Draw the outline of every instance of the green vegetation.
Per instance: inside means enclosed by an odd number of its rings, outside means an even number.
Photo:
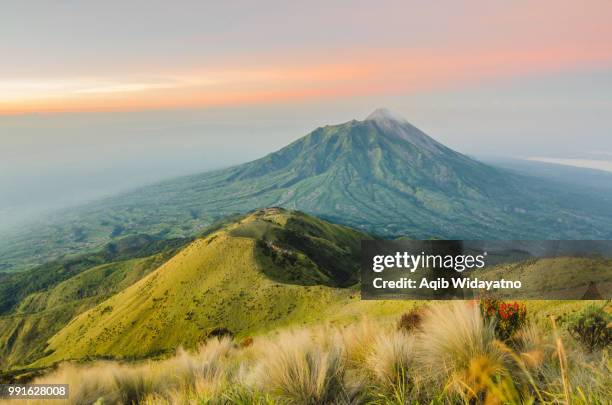
[[[153,272],[117,294],[78,316],[49,340],[48,355],[34,364],[43,365],[70,358],[103,357],[129,358],[145,357],[174,350],[177,346],[194,347],[206,339],[214,329],[224,328],[238,335],[264,331],[285,325],[325,319],[332,311],[355,295],[355,290],[330,288],[353,285],[358,281],[358,256],[360,240],[366,235],[298,213],[292,213],[279,209],[268,209],[254,212],[240,220],[193,242]]]
[[[20,270],[62,256],[94,250],[116,238],[145,233],[160,239],[195,235],[216,219],[262,207],[277,206],[299,210],[371,233],[387,237],[408,236],[416,238],[479,239],[487,238],[510,239],[612,239],[612,207],[596,195],[587,195],[553,183],[519,175],[483,164],[443,146],[409,124],[380,117],[320,128],[282,149],[258,160],[223,170],[180,178],[130,192],[57,215],[45,222],[36,224],[0,241],[0,271]]]
[[[0,365],[6,367],[12,364],[24,366],[42,356],[47,340],[67,324],[74,316],[95,305],[106,298],[126,287],[157,267],[163,260],[159,255],[143,259],[135,259],[105,265],[97,266],[61,283],[47,291],[34,293],[27,296],[14,311],[9,314],[0,317],[0,356],[5,364]]]
[[[484,316],[477,303],[440,304],[411,301],[362,301],[357,298],[359,243],[368,235],[303,214],[273,207],[231,218],[202,231],[201,237],[192,241],[127,243],[65,262],[84,263],[67,276],[50,277],[45,288],[28,293],[0,319],[0,347],[3,351],[3,380],[34,377],[34,381],[71,383],[72,394],[69,403],[189,403],[299,404],[342,403],[396,404],[411,403],[522,403],[535,400],[541,403],[600,403],[610,395],[608,353],[609,343],[587,348],[575,334],[574,319],[586,319],[581,311],[593,302],[575,301],[530,301],[520,308],[520,320],[504,325],[516,314],[497,302],[495,317]],[[558,319],[562,341],[551,333],[550,315]],[[21,291],[15,280],[32,278],[30,272],[12,274],[14,291]],[[516,267],[523,273],[539,269],[539,260]],[[118,260],[103,264],[94,264],[100,256]],[[151,256],[131,257],[152,252]]]
[[[54,263],[38,289],[32,291],[28,283],[41,269],[12,274],[11,294],[23,296],[0,319],[0,343],[5,369],[44,367],[66,359],[85,360],[99,358],[133,359],[166,356],[180,346],[194,348],[212,336],[229,335],[239,339],[262,335],[291,325],[313,325],[323,322],[350,324],[366,316],[388,319],[415,308],[418,302],[404,301],[362,301],[358,299],[358,261],[360,240],[369,236],[342,226],[334,225],[299,212],[290,212],[277,207],[230,218],[210,227],[196,240],[134,242],[127,239],[124,244],[105,248],[102,252]],[[584,302],[528,302],[534,313],[568,316],[584,307]],[[402,320],[404,330],[413,330],[420,321],[416,318]],[[521,268],[521,272],[540,269],[537,261]],[[151,256],[131,258],[152,251],[159,251]],[[116,261],[104,264],[96,264],[105,258]],[[69,275],[57,269],[72,269]]]
[[[64,358],[118,357],[129,358],[164,355],[179,346],[194,347],[210,336],[227,333],[238,337],[264,333],[281,326],[310,324],[322,321],[349,323],[357,320],[366,313],[384,318],[415,306],[410,302],[360,302],[357,288],[359,243],[367,235],[299,213],[276,209],[267,209],[227,219],[206,229],[200,238],[185,247],[189,240],[135,242],[129,238],[106,247],[100,252],[75,257],[23,272],[5,275],[10,282],[2,285],[2,302],[7,303],[0,319],[0,347],[4,376],[19,373],[16,369],[33,369],[32,363],[45,366]],[[137,257],[154,251],[153,256]]]
[[[0,273],[0,315],[5,314],[14,309],[17,304],[27,296],[34,293],[47,290],[72,277],[94,266],[136,258],[146,257],[163,251],[167,258],[191,239],[179,239],[159,240],[146,235],[136,235],[117,240],[105,246],[102,250],[92,253],[54,261],[30,270],[26,272],[6,274]]]
[[[5,275],[0,286],[0,370],[27,365],[43,355],[46,345],[46,341],[63,327],[75,316],[134,283],[174,255],[181,246],[190,241],[188,239],[160,241],[144,236],[126,238],[110,244],[98,252],[51,263],[28,271]]]
[[[568,329],[571,335],[585,347],[589,351],[593,351],[606,348],[612,345],[612,315],[606,311],[602,305],[593,305],[588,306],[582,311],[571,318],[568,325]]]
[[[278,333],[255,337],[249,345],[239,345],[227,337],[210,339],[190,353],[180,350],[169,359],[128,364],[107,361],[84,365],[64,364],[56,371],[34,381],[38,383],[69,383],[72,393],[69,404],[113,403],[174,404],[178,403],[237,404],[436,404],[459,403],[482,404],[517,404],[528,403],[551,404],[606,404],[612,396],[610,381],[610,366],[606,349],[587,354],[550,321],[544,328],[531,323],[521,328],[512,340],[503,342],[496,339],[494,325],[483,319],[478,305],[466,302],[435,303],[422,311],[420,325],[409,332],[395,328],[397,317],[386,321],[366,319],[348,326],[320,326],[287,329]]]

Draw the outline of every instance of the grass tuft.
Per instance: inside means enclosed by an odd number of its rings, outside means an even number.
[[[409,333],[397,329],[395,323],[382,323],[367,319],[346,327],[326,326],[283,331],[273,335],[259,336],[247,345],[237,344],[228,337],[211,339],[194,352],[178,350],[173,357],[163,360],[134,363],[98,362],[85,366],[66,363],[49,375],[36,379],[35,383],[69,383],[72,390],[68,404],[114,403],[175,404],[412,404],[520,404],[524,403],[553,404],[607,404],[612,396],[611,374],[612,368],[608,350],[588,351],[552,324],[546,329],[540,325],[528,324],[506,341],[496,340],[494,326],[483,319],[477,306],[467,301],[434,305],[422,313],[422,322],[417,332]]]

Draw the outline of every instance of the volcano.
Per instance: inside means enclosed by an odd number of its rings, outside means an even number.
[[[419,238],[435,237],[465,239],[502,238],[547,238],[554,239],[610,236],[610,228],[602,227],[600,221],[593,218],[593,211],[583,207],[584,198],[537,179],[519,175],[487,165],[444,146],[396,114],[385,109],[378,109],[361,121],[353,120],[343,124],[321,127],[289,145],[258,160],[228,169],[187,178],[180,182],[171,182],[144,191],[161,195],[172,195],[171,199],[189,202],[189,208],[205,213],[217,211],[227,214],[261,207],[276,206],[300,210],[385,237],[404,236]]]
[[[31,261],[48,258],[50,252],[66,254],[98,246],[120,237],[144,233],[163,238],[191,235],[218,218],[259,208],[276,206],[305,212],[333,222],[350,226],[380,237],[440,238],[453,239],[612,239],[612,208],[596,196],[572,191],[555,183],[487,165],[441,144],[396,114],[379,108],[365,119],[321,127],[285,147],[258,160],[221,170],[194,175],[167,181],[94,203],[55,217],[50,223],[23,234],[0,250],[0,265],[10,268],[22,264],[25,256]]]

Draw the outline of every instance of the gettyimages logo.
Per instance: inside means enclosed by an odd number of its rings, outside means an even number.
[[[411,272],[415,272],[418,268],[426,268],[451,269],[460,272],[475,268],[485,268],[485,259],[487,252],[477,255],[445,255],[437,254],[437,255],[421,253],[417,255],[410,254],[406,251],[403,252],[396,252],[395,255],[378,255],[374,256],[372,270],[375,272],[381,272],[387,268],[403,268]]]

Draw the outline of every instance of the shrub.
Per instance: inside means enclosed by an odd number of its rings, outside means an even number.
[[[454,392],[461,395],[465,394],[476,395],[475,379],[482,380],[486,377],[491,379],[505,372],[504,366],[507,360],[506,355],[497,344],[493,323],[484,321],[478,308],[474,305],[462,302],[455,302],[451,304],[433,306],[424,314],[423,321],[418,336],[417,355],[422,366],[422,373],[428,380],[432,382],[431,387],[446,386]],[[478,365],[486,365],[486,367],[475,367]]]
[[[520,361],[524,367],[530,370],[536,370],[547,365],[551,360],[556,361],[556,356],[554,355],[555,345],[551,340],[551,336],[539,328],[534,324],[527,324],[523,328],[513,335],[512,339],[509,343],[519,357]]]
[[[156,403],[183,403],[174,401],[170,398],[180,389],[201,397],[211,397],[220,395],[227,373],[226,361],[234,349],[232,342],[227,338],[210,340],[195,353],[188,353],[180,349],[174,357],[159,361],[150,361],[128,365],[114,362],[98,362],[85,366],[78,366],[68,363],[61,365],[58,370],[36,381],[38,383],[65,383],[70,385],[70,397],[67,403],[74,405],[98,403],[111,404]]]
[[[414,359],[415,355],[414,340],[413,336],[408,336],[400,331],[396,331],[388,334],[379,336],[372,344],[372,350],[367,360],[367,366],[369,370],[373,375],[375,381],[384,387],[393,387],[401,384],[404,388],[410,379],[410,375],[414,372]]]
[[[606,312],[600,307],[595,305],[591,305],[586,308],[576,316],[570,320],[568,327],[570,334],[590,352],[607,347],[612,344],[612,315]]]
[[[121,368],[112,369],[113,379],[118,391],[120,394],[121,402],[127,404],[137,403],[150,393],[155,392],[156,384],[155,374],[145,372],[141,369],[133,369],[124,367]]]
[[[335,403],[341,400],[338,396],[345,392],[343,383],[345,372],[345,363],[342,348],[336,346],[325,350],[319,345],[314,342],[311,335],[305,331],[280,334],[277,341],[268,343],[263,350],[259,372],[256,377],[264,390],[271,393],[280,399],[283,403],[312,405],[326,403]]]
[[[526,306],[517,302],[508,303],[492,298],[488,297],[480,300],[480,308],[484,319],[493,322],[495,326],[495,332],[498,339],[505,341],[509,339],[526,324]]]
[[[403,314],[400,318],[397,323],[397,330],[409,333],[415,331],[420,325],[422,320],[421,309],[413,309],[408,312]]]
[[[366,364],[367,359],[371,352],[371,343],[387,332],[376,324],[366,319],[362,319],[361,322],[346,327],[339,332],[337,337],[338,341],[337,345],[342,345],[345,352],[345,356],[349,366],[359,369],[362,369]]]

